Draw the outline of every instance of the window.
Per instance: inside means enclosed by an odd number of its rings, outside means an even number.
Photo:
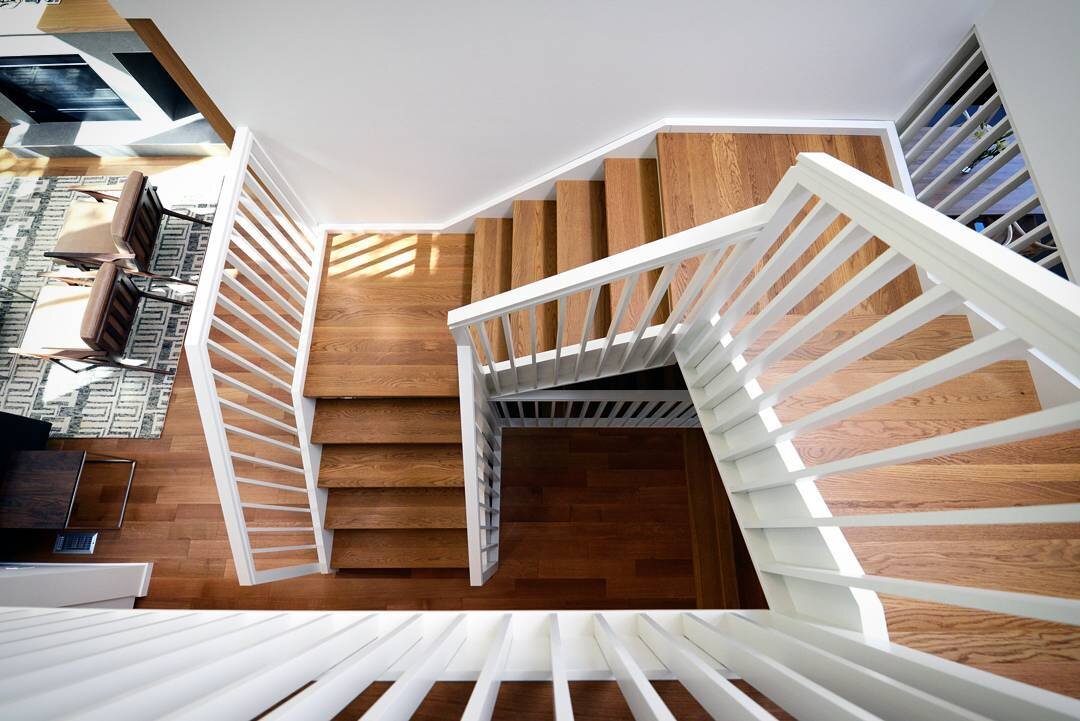
[[[139,118],[86,62],[80,55],[29,56],[0,58],[0,91],[37,122],[50,122],[138,120]]]

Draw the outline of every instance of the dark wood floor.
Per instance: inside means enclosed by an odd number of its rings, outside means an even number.
[[[507,432],[504,454],[504,531],[499,573],[482,588],[471,588],[464,569],[343,572],[333,576],[311,576],[252,587],[238,587],[186,370],[181,369],[162,440],[153,441],[61,441],[58,448],[93,448],[136,458],[140,465],[123,530],[102,532],[94,561],[154,561],[150,594],[139,606],[185,608],[487,609],[665,608],[697,606],[681,431],[535,430]],[[53,533],[8,532],[0,536],[5,560],[69,560],[50,554]]]

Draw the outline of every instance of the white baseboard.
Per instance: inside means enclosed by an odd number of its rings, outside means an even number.
[[[558,180],[602,180],[604,160],[609,157],[656,157],[655,137],[658,132],[790,133],[811,134],[877,135],[882,138],[895,187],[914,196],[910,179],[894,123],[882,120],[796,119],[761,118],[696,118],[668,117],[656,121],[594,149],[522,185],[512,188],[477,206],[466,209],[442,222],[330,222],[319,225],[320,234],[349,232],[402,233],[470,232],[476,217],[509,217],[513,200],[547,200],[555,198],[555,185]]]

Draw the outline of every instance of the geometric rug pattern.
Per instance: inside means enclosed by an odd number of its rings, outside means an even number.
[[[18,346],[33,304],[0,287],[0,409],[53,423],[52,436],[70,438],[160,438],[173,387],[173,376],[96,367],[75,373],[49,361],[11,355],[7,349]],[[39,274],[56,268],[53,261],[42,255],[54,247],[68,207],[73,199],[72,187],[120,186],[125,177],[97,176],[7,177],[0,178],[0,285],[34,297],[45,281]],[[143,298],[124,358],[141,361],[146,365],[173,370],[177,368],[191,308]],[[197,280],[211,228],[168,216],[164,217],[152,266],[155,272]],[[188,197],[171,201],[170,209],[208,220],[212,219],[218,188],[204,190],[205,197]],[[188,300],[194,299],[194,286],[156,282],[153,291]],[[146,279],[134,279],[143,288],[148,287]]]

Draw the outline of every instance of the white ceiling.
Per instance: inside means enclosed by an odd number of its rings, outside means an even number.
[[[250,126],[321,222],[438,222],[533,178],[619,136],[665,116],[894,119],[914,93],[959,42],[988,0],[757,0],[455,0],[319,0],[311,3],[276,0],[111,0],[124,17],[151,17],[233,125]]]

